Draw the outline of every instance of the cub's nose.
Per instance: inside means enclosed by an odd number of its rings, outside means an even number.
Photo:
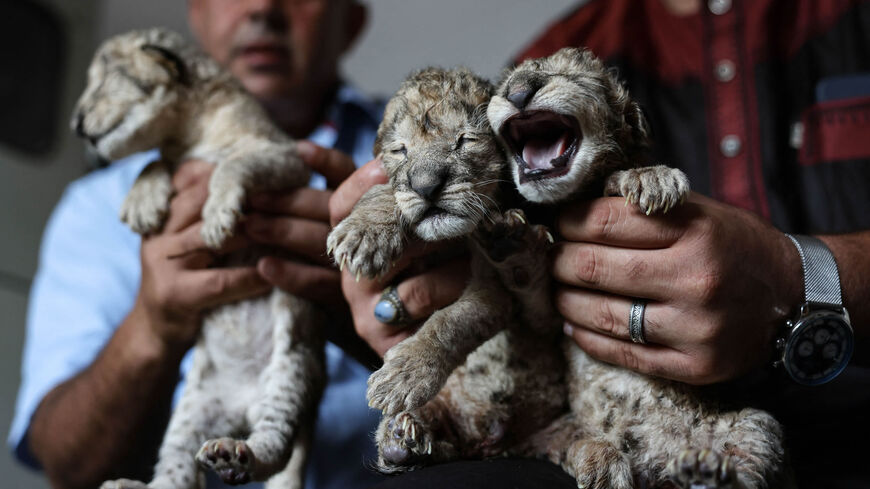
[[[409,183],[411,188],[419,195],[427,201],[431,201],[438,197],[447,182],[448,173],[444,170],[433,172],[426,172],[412,173],[409,177]]]
[[[537,88],[528,86],[523,86],[514,91],[513,89],[506,97],[513,105],[519,109],[524,109],[537,91]]]

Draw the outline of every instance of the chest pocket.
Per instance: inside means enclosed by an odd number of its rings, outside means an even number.
[[[804,133],[803,144],[798,155],[800,164],[808,166],[845,160],[870,159],[870,95],[857,97],[828,101],[816,104],[807,109],[801,119]]]

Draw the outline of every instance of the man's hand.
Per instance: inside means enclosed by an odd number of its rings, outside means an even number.
[[[141,262],[142,274],[140,290],[130,316],[148,325],[147,329],[155,347],[171,346],[182,352],[191,346],[200,328],[201,314],[204,310],[222,304],[261,294],[270,289],[270,284],[261,278],[254,267],[222,268],[207,268],[217,256],[208,249],[200,236],[201,212],[207,196],[209,179],[213,165],[200,161],[189,161],[182,165],[173,177],[174,196],[171,202],[169,217],[160,233],[143,237],[141,248]],[[234,251],[250,244],[245,237],[234,237],[218,254]]]
[[[363,278],[358,281],[346,271],[341,275],[341,284],[344,295],[350,307],[356,332],[381,356],[391,347],[411,334],[415,326],[421,323],[435,311],[455,301],[464,288],[468,273],[467,261],[460,259],[451,260],[436,267],[417,273],[409,273],[409,267],[413,260],[429,253],[437,247],[412,244],[390,273],[376,281]],[[330,220],[333,226],[349,215],[356,202],[371,187],[388,181],[380,160],[373,160],[359,169],[340,185],[330,200]],[[407,325],[386,325],[375,319],[373,312],[384,288],[391,284],[396,284],[410,321]],[[405,278],[401,282],[395,283],[400,273]]]
[[[328,205],[333,189],[353,172],[355,167],[351,158],[337,150],[322,148],[307,141],[299,141],[298,150],[305,164],[326,177],[328,189],[299,188],[288,192],[256,195],[250,199],[250,211],[244,223],[245,234],[254,242],[279,247],[293,255],[295,259],[264,257],[257,264],[258,271],[266,281],[291,293],[328,305],[344,304],[340,287],[341,277],[326,253],[326,238],[330,230]]]
[[[559,284],[556,295],[557,308],[566,319],[566,331],[589,354],[604,361],[649,374],[695,384],[704,384],[734,378],[770,361],[774,335],[803,296],[801,269],[797,250],[783,234],[753,214],[692,194],[688,202],[665,215],[646,216],[620,198],[605,198],[564,207],[557,225],[564,240],[554,252],[553,273]],[[645,345],[631,343],[628,332],[629,309],[635,297],[647,300],[644,322]]]

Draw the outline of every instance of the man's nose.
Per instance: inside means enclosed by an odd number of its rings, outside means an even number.
[[[287,24],[287,17],[288,13],[285,8],[285,2],[281,0],[248,0],[247,8],[248,10],[248,15],[252,20],[265,23],[270,27],[277,30],[282,30],[286,28]]]

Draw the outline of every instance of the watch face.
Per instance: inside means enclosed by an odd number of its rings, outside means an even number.
[[[827,311],[817,311],[798,321],[785,347],[784,366],[793,379],[801,384],[814,385],[825,383],[837,376],[847,365],[853,350],[853,336],[851,328],[842,315]]]

